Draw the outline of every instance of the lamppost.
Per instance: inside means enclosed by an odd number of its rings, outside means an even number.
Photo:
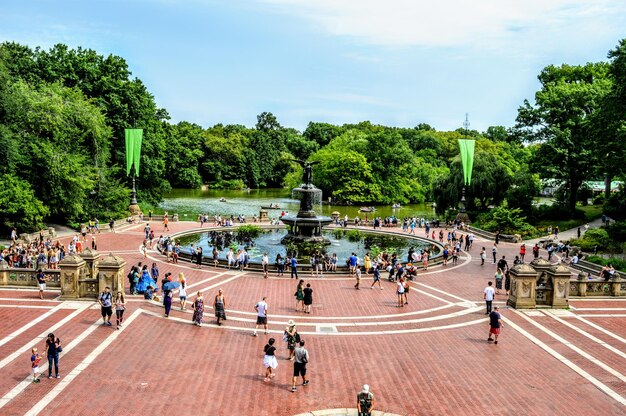
[[[464,131],[464,139],[458,140],[460,149],[461,160],[463,169],[463,183],[461,200],[459,206],[459,212],[457,215],[457,220],[466,224],[469,223],[469,217],[466,212],[466,201],[465,197],[466,185],[471,184],[471,177],[473,166],[474,149],[475,141],[470,139],[469,138],[469,128],[470,124],[468,116],[466,112],[466,117],[463,123]]]
[[[143,129],[125,129],[126,158],[127,166],[127,175],[131,174],[131,168],[135,168],[132,171],[132,182],[131,199],[129,209],[132,215],[137,215],[141,214],[141,210],[137,203],[136,192],[136,178],[139,174],[139,173],[142,139],[143,135]]]

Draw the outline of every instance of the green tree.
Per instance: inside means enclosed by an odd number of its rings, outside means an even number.
[[[582,66],[563,65],[559,66],[550,65],[542,70],[538,77],[542,87],[535,95],[535,105],[530,104],[526,99],[518,111],[516,128],[526,141],[541,143],[541,149],[536,154],[543,169],[538,173],[544,178],[558,179],[564,181],[567,192],[568,207],[573,212],[576,204],[578,191],[584,180],[588,179],[598,160],[595,141],[590,131],[590,117],[597,109],[611,87],[611,81],[608,75],[609,67],[607,63],[589,63]]]
[[[7,234],[12,227],[16,227],[19,231],[26,232],[30,232],[35,231],[43,226],[43,219],[48,214],[48,210],[36,196],[32,188],[28,182],[17,178],[10,174],[2,174],[0,177],[0,233]]]

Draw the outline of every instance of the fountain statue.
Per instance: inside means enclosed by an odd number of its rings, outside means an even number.
[[[325,216],[318,216],[313,209],[313,201],[316,195],[321,191],[312,184],[312,166],[320,162],[318,161],[293,160],[302,166],[303,170],[303,184],[298,188],[293,189],[300,195],[300,207],[297,215],[286,215],[281,218],[282,222],[290,227],[288,233],[282,240],[283,244],[290,242],[298,243],[307,242],[330,244],[330,241],[322,235],[322,228],[332,222],[332,218]]]

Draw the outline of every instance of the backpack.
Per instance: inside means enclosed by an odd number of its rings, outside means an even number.
[[[368,410],[370,409],[372,405],[372,401],[373,397],[372,397],[371,393],[364,393],[362,392],[358,394],[358,399],[362,410]]]

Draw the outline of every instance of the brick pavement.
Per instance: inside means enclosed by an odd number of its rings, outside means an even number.
[[[223,328],[214,326],[210,307],[205,311],[206,326],[198,328],[190,324],[191,314],[175,310],[169,320],[162,318],[161,306],[132,297],[126,316],[141,308],[138,317],[113,339],[114,329],[94,325],[99,314],[97,309],[85,309],[56,331],[66,344],[77,343],[61,360],[61,374],[69,381],[44,379],[39,385],[28,385],[0,409],[1,414],[22,415],[36,408],[44,415],[91,414],[110,414],[113,407],[120,414],[142,414],[293,415],[319,409],[355,407],[354,397],[362,384],[369,383],[376,396],[378,409],[404,415],[474,414],[515,415],[626,414],[626,407],[615,398],[626,398],[626,360],[618,353],[624,351],[624,330],[625,300],[600,302],[572,301],[572,314],[560,318],[574,327],[568,326],[546,313],[522,316],[505,308],[502,315],[523,332],[506,325],[499,345],[486,344],[487,326],[482,310],[482,290],[495,271],[494,264],[479,265],[477,246],[490,244],[478,240],[469,255],[461,258],[457,267],[434,267],[417,277],[406,308],[395,308],[394,284],[384,281],[385,291],[366,289],[369,279],[362,280],[363,290],[353,290],[353,281],[345,276],[309,279],[314,287],[314,315],[293,312],[295,281],[286,279],[263,279],[257,274],[206,268],[197,271],[187,264],[170,265],[157,253],[151,253],[148,262],[157,261],[162,271],[184,272],[193,290],[211,287],[204,295],[208,302],[220,287],[227,291],[229,319]],[[46,302],[36,301],[37,292],[0,290],[0,300],[0,305],[0,339],[49,310],[30,306],[56,306],[55,292],[46,292]],[[284,359],[287,351],[280,338],[284,323],[292,317],[299,324],[311,355],[309,367],[312,383],[293,394],[289,391],[290,362]],[[276,378],[270,383],[262,382],[262,349],[267,336],[250,337],[254,316],[253,305],[263,294],[269,296],[271,329],[279,345],[279,365]],[[130,266],[143,259],[138,251],[143,225],[134,225],[117,234],[102,233],[97,237],[101,253],[114,250],[127,259]],[[75,310],[61,309],[0,347],[0,361]],[[28,376],[28,354],[22,354],[4,366],[0,392],[4,397]],[[614,398],[548,352],[546,346],[618,395]],[[512,259],[519,246],[501,243],[499,252]],[[195,228],[195,223],[171,223],[173,232]],[[319,333],[316,325],[335,327],[337,333]],[[572,345],[593,357],[592,361],[566,345]],[[559,336],[566,343],[558,341],[534,324]],[[96,358],[99,344],[111,342]],[[59,396],[44,398],[57,391]],[[603,317],[586,317],[596,313]]]

